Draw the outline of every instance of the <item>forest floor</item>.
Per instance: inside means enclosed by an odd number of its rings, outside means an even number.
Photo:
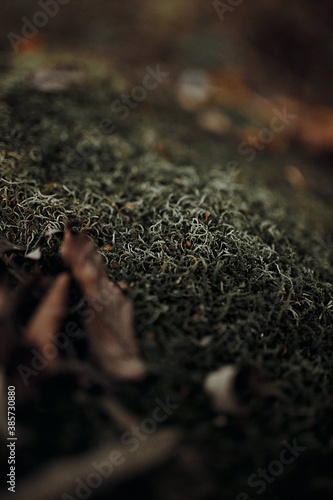
[[[333,457],[332,398],[333,289],[332,218],[329,156],[321,160],[303,147],[326,148],[312,132],[315,111],[305,123],[301,104],[294,99],[260,96],[246,85],[239,71],[229,67],[220,72],[189,71],[151,63],[134,76],[125,74],[107,60],[90,55],[44,53],[36,51],[3,62],[1,70],[0,256],[1,260],[0,302],[2,363],[8,386],[16,386],[17,447],[17,499],[89,498],[131,498],[135,496],[163,500],[279,498],[327,499],[333,495],[330,465]],[[95,464],[107,460],[106,450],[118,452],[109,475],[98,472],[98,486],[89,476],[97,471]],[[212,394],[209,388],[208,375],[224,368]],[[112,300],[103,302],[99,289],[103,282]],[[7,474],[7,448],[3,446],[3,472]]]

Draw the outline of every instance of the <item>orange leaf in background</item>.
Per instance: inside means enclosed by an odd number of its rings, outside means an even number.
[[[25,39],[21,46],[20,47],[20,52],[25,53],[37,51],[42,49],[43,51],[47,46],[47,42],[45,36],[39,33],[38,33],[31,39]]]
[[[233,67],[229,65],[229,66],[219,70],[211,74],[211,95],[212,101],[220,104],[227,108],[238,108],[247,107],[251,102],[255,100],[255,93],[248,88],[244,81],[245,76],[240,68]]]
[[[316,151],[333,151],[333,110],[325,107],[313,107],[305,106],[300,108],[300,114],[298,122],[298,131],[297,135],[299,140],[312,149]]]

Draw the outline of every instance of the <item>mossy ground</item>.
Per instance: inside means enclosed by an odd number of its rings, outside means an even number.
[[[86,76],[82,88],[55,93],[45,93],[31,87],[31,72],[47,63],[47,59],[25,57],[3,71],[0,83],[1,101],[1,162],[0,166],[1,216],[0,231],[11,240],[33,249],[40,246],[43,256],[38,264],[39,272],[57,274],[62,265],[57,253],[61,236],[45,237],[45,231],[54,228],[63,229],[68,221],[74,221],[75,229],[87,232],[96,242],[104,256],[110,278],[131,285],[129,293],[135,304],[135,325],[140,348],[149,368],[149,377],[143,385],[119,390],[119,397],[143,418],[152,412],[155,396],[168,397],[180,406],[167,422],[183,428],[185,444],[198,451],[213,487],[211,495],[215,498],[233,499],[243,490],[256,499],[255,490],[247,485],[248,477],[278,457],[284,440],[296,441],[307,449],[266,489],[267,498],[329,498],[333,492],[330,465],[333,459],[332,428],[333,269],[331,248],[323,243],[325,238],[290,198],[290,192],[271,192],[259,180],[254,168],[233,173],[224,168],[233,150],[233,144],[219,143],[199,133],[188,115],[176,109],[166,91],[156,91],[123,121],[111,111],[110,105],[118,96],[119,74],[98,64],[75,60]],[[30,414],[17,417],[39,431],[34,450],[25,451],[23,467],[35,466],[47,456],[78,451],[90,443],[96,443],[110,425],[98,411],[88,407],[78,413],[79,404],[60,392],[55,383],[54,396],[29,407]],[[267,377],[288,397],[288,403],[273,398],[256,401],[249,417],[228,419],[223,427],[216,427],[209,401],[202,388],[202,381],[207,373],[227,363],[252,361],[265,370]],[[182,476],[181,465],[173,462],[155,475],[146,477],[145,488],[154,493],[157,481],[170,475],[184,492],[195,478]],[[93,133],[104,119],[111,119],[115,126],[114,133],[103,133],[100,139]],[[75,346],[82,355],[87,356],[82,337]],[[208,334],[212,338],[205,347],[199,344]],[[317,215],[312,212],[312,220],[320,221],[321,207]]]

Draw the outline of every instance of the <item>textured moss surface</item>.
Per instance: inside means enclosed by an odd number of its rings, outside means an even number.
[[[333,460],[332,429],[333,266],[330,245],[291,200],[290,194],[270,191],[245,170],[235,174],[225,168],[231,146],[201,135],[191,124],[191,118],[176,109],[165,91],[152,95],[124,120],[112,113],[110,105],[118,96],[119,74],[101,65],[75,60],[85,75],[81,88],[48,94],[32,87],[31,73],[47,64],[44,59],[17,59],[13,67],[4,69],[0,80],[1,112],[0,176],[1,210],[0,232],[12,241],[26,245],[30,251],[39,246],[42,251],[39,272],[56,274],[62,265],[57,254],[60,235],[45,236],[47,229],[63,229],[68,221],[74,221],[75,229],[87,232],[96,242],[104,256],[110,278],[130,284],[129,294],[135,303],[135,324],[141,350],[151,374],[142,386],[119,394],[142,418],[154,408],[154,395],[164,395],[181,405],[167,423],[177,423],[184,431],[186,443],[200,452],[213,486],[212,497],[230,499],[245,490],[254,499],[256,490],[247,485],[248,477],[278,457],[284,440],[296,441],[307,449],[266,489],[267,498],[328,498],[333,492],[329,463]],[[252,411],[247,418],[228,418],[223,427],[217,427],[201,382],[207,373],[227,363],[250,361],[264,369],[268,378],[286,395],[287,401],[271,398],[252,401]],[[178,464],[170,464],[160,475],[169,474],[181,483]],[[68,445],[61,446],[61,440],[54,446],[57,453],[68,452]],[[55,409],[48,401],[44,410],[56,419]],[[159,475],[145,478],[152,491]],[[115,130],[97,131],[111,119]],[[206,345],[200,341],[210,335]],[[73,410],[73,423],[78,417]],[[81,417],[89,420],[88,412]]]

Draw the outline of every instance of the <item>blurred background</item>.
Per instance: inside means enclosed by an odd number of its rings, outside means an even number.
[[[276,0],[236,1],[170,0],[166,2],[159,0],[129,0],[125,2],[114,0],[54,0],[13,0],[9,1],[1,0],[0,9],[1,51],[11,49],[7,34],[11,32],[21,35],[24,16],[32,22],[35,13],[41,10],[59,10],[40,31],[35,43],[44,43],[53,48],[69,48],[86,51],[94,50],[99,51],[131,66],[140,65],[152,59],[177,62],[184,62],[212,67],[222,65],[226,58],[233,58],[227,40],[232,40],[243,54],[243,61],[249,71],[252,80],[262,84],[262,78],[267,78],[274,87],[288,91],[311,102],[319,102],[332,105],[333,99],[330,88],[332,74],[333,40],[332,34],[333,4],[328,0],[311,1],[307,0]]]
[[[289,112],[297,115],[291,126],[268,144],[264,150],[285,154],[291,145],[297,149],[298,163],[284,173],[288,181],[300,188],[309,188],[331,204],[333,189],[332,161],[333,151],[333,96],[331,92],[333,47],[333,4],[327,0],[312,1],[306,0],[258,0],[254,1],[232,0],[221,1],[185,0],[129,0],[125,2],[113,0],[29,0],[0,1],[0,49],[3,61],[10,54],[39,50],[65,50],[85,52],[91,56],[101,55],[107,58],[127,75],[137,75],[147,64],[156,63],[165,64],[171,73],[170,92],[174,93],[180,106],[196,116],[196,122],[209,133],[221,138],[231,133],[241,142],[258,133],[272,116],[272,108],[287,106]],[[241,116],[241,120],[233,120],[235,112]]]

